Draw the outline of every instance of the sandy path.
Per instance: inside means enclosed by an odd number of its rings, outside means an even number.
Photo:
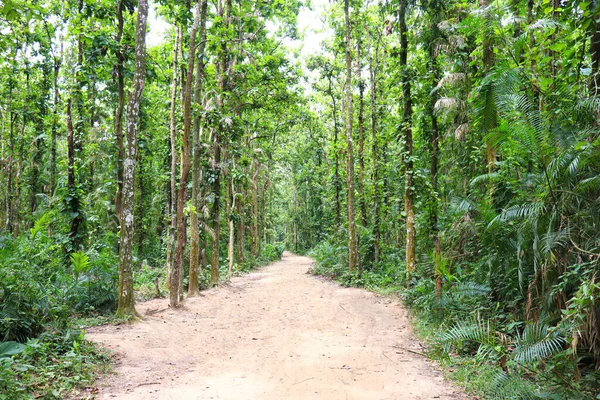
[[[138,311],[147,316],[145,321],[131,326],[104,326],[88,330],[88,337],[117,353],[116,374],[101,378],[99,398],[138,399],[366,399],[462,399],[467,398],[445,382],[432,363],[408,350],[421,351],[420,345],[412,337],[405,310],[393,301],[362,290],[342,287],[306,274],[313,260],[285,253],[283,260],[258,271],[232,280],[230,284],[203,292],[203,296],[187,300],[184,309],[175,311],[168,309],[166,299],[154,300],[138,305]]]

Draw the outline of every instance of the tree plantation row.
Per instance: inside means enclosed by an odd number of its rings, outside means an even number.
[[[341,283],[401,295],[430,339],[432,355],[457,367],[470,390],[490,398],[594,398],[600,394],[600,284],[598,280],[600,253],[600,10],[597,2],[546,0],[421,0],[316,2],[325,39],[310,55],[293,44],[303,39],[298,20],[310,5],[294,0],[176,0],[148,4],[148,0],[5,0],[0,7],[0,186],[0,334],[7,348],[0,347],[0,386],[8,393],[62,396],[73,384],[59,379],[50,384],[28,365],[44,366],[45,354],[73,358],[83,382],[92,378],[92,365],[102,359],[74,328],[71,317],[97,317],[115,312],[124,319],[136,319],[135,301],[168,294],[171,307],[234,274],[279,258],[284,248],[316,258],[314,273],[338,279]],[[158,22],[169,25],[158,44],[151,35]],[[58,376],[74,374],[67,366]]]

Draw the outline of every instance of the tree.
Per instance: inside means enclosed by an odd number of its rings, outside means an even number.
[[[415,239],[416,237],[415,226],[415,211],[414,206],[415,188],[413,164],[412,109],[411,86],[408,64],[408,31],[406,22],[407,0],[399,0],[398,9],[398,21],[400,41],[399,60],[399,64],[402,88],[403,114],[402,119],[401,132],[403,144],[403,158],[405,181],[404,203],[406,219],[406,270],[408,276],[416,269]]]
[[[126,140],[123,177],[123,188],[122,211],[119,256],[119,291],[117,315],[124,317],[135,317],[136,313],[134,303],[133,274],[133,256],[132,252],[134,228],[134,199],[135,169],[137,157],[137,139],[139,127],[139,115],[145,83],[146,71],[146,25],[148,13],[148,5],[147,0],[138,0],[135,47],[135,68],[132,83],[132,87],[127,106],[126,121]]]
[[[346,114],[345,123],[346,149],[346,170],[347,192],[347,208],[348,230],[348,254],[349,271],[352,272],[355,268],[359,267],[359,258],[355,216],[354,166],[353,133],[353,116],[352,93],[352,75],[351,38],[351,31],[349,11],[349,0],[344,0],[345,36],[346,79],[345,85],[346,97],[344,106]]]
[[[183,124],[184,130],[181,151],[181,173],[177,197],[177,206],[176,217],[177,235],[174,256],[173,268],[171,272],[170,285],[170,307],[178,307],[183,298],[183,287],[181,287],[180,279],[183,272],[183,262],[185,246],[187,238],[186,230],[187,224],[184,214],[184,210],[187,199],[187,188],[191,166],[191,154],[190,139],[192,124],[191,108],[194,66],[196,47],[196,36],[200,21],[203,6],[201,0],[197,0],[195,9],[194,20],[190,33],[187,73],[185,83],[183,110]]]

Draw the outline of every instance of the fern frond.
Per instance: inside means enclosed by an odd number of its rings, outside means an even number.
[[[499,173],[495,172],[493,173],[489,173],[480,175],[475,177],[471,180],[469,184],[472,186],[474,186],[480,183],[488,183],[495,182],[501,179],[502,177],[503,176]]]
[[[554,328],[542,322],[535,322],[526,326],[522,334],[517,337],[515,348],[513,354],[515,361],[522,364],[527,364],[545,359],[561,351],[566,341],[563,335],[563,331],[557,328]]]
[[[32,241],[36,237],[38,233],[44,230],[49,226],[53,219],[56,213],[53,209],[43,214],[34,224],[33,228],[31,228],[31,237]]]
[[[577,186],[577,191],[582,192],[587,192],[596,191],[600,190],[600,174],[597,175],[589,178],[587,178],[579,182]]]
[[[490,223],[490,225],[496,221],[504,222],[517,220],[522,219],[530,218],[534,218],[541,214],[545,209],[545,205],[542,203],[529,203],[511,206],[505,209],[496,217]]]
[[[558,247],[564,247],[569,239],[569,234],[567,228],[559,231],[550,231],[551,226],[549,226],[549,231],[542,236],[542,253],[547,254],[553,250]]]
[[[545,393],[540,393],[533,383],[527,381],[515,375],[510,375],[500,370],[494,377],[490,386],[488,395],[492,399],[504,400],[508,399],[521,400],[534,400],[543,398],[547,398]]]

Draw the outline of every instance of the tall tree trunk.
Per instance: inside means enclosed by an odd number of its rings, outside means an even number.
[[[219,249],[220,227],[221,189],[221,170],[220,166],[221,160],[221,145],[222,127],[220,126],[215,129],[212,168],[214,177],[213,186],[213,190],[214,200],[212,212],[213,226],[213,236],[211,262],[211,284],[216,284],[219,279]],[[222,37],[220,45],[220,55],[218,63],[218,86],[219,92],[217,98],[217,106],[223,115],[225,109],[224,94],[227,87],[228,63],[228,48],[226,39]],[[231,0],[225,0],[225,8],[221,3],[219,7],[219,17],[224,20],[224,30],[229,30],[231,7]]]
[[[200,237],[198,215],[201,210],[200,199],[200,189],[202,177],[201,164],[201,159],[203,156],[201,139],[200,138],[201,124],[199,112],[194,115],[193,136],[193,155],[192,178],[192,203],[195,209],[190,216],[190,235],[191,239],[190,248],[189,280],[188,289],[188,297],[198,296],[199,290],[198,276],[202,249],[200,247]],[[204,62],[203,60],[206,42],[207,0],[202,0],[200,14],[200,40],[198,47],[196,65],[196,74],[194,92],[194,101],[199,109],[201,106],[202,100],[204,72]]]
[[[592,32],[590,42],[590,54],[592,65],[590,88],[590,96],[598,96],[600,93],[600,13],[596,10],[591,26]],[[600,8],[600,5],[595,6]]]
[[[75,164],[76,160],[75,145],[75,132],[72,113],[72,96],[70,96],[67,102],[66,119],[67,117],[67,184],[68,196],[66,200],[65,199],[68,211],[76,216],[72,220],[69,237],[73,247],[81,219],[79,212],[80,205],[76,185],[76,168]],[[75,249],[71,248],[69,252]]]
[[[42,156],[46,146],[44,136],[38,134],[35,139],[35,150],[32,164],[31,185],[30,209],[33,214],[36,210],[37,206],[37,195],[43,191],[40,187],[39,180],[40,170],[42,166]],[[43,100],[38,102],[38,114],[35,119],[36,121],[36,128],[38,132],[45,132],[45,125],[44,120],[47,113],[47,102]],[[44,98],[50,89],[49,78],[51,68],[50,68],[47,57],[42,67],[42,75],[43,73],[41,88],[42,95]]]
[[[403,115],[402,134],[404,142],[404,150],[403,159],[405,178],[405,194],[404,199],[405,203],[406,225],[406,268],[408,277],[415,270],[416,266],[415,241],[415,220],[414,199],[413,154],[412,118],[411,82],[410,82],[407,59],[408,53],[408,32],[406,22],[406,16],[407,0],[400,0],[399,5],[398,14],[400,41],[400,61],[402,89],[404,106],[403,111]]]
[[[74,251],[81,246],[81,239],[79,234],[79,230],[83,220],[80,202],[79,183],[79,172],[76,166],[76,161],[82,158],[83,142],[83,108],[82,87],[84,79],[83,68],[83,48],[82,33],[77,36],[77,53],[76,70],[77,72],[70,89],[70,96],[67,107],[68,153],[68,186],[69,198],[67,206],[72,219],[69,235],[70,247],[69,251]],[[77,120],[73,123],[73,107],[77,108]],[[80,0],[79,7],[79,12],[82,13],[83,2]]]
[[[495,62],[494,51],[494,41],[493,22],[489,10],[486,10],[485,13],[488,24],[483,33],[483,57],[484,71],[486,75],[489,73]],[[488,173],[492,173],[495,166],[497,155],[497,151],[496,146],[486,140],[486,156]],[[495,109],[494,112],[488,114],[487,112],[484,118],[484,134],[486,134],[497,125]],[[488,84],[486,96],[490,99],[485,101],[490,104],[494,104],[493,94],[494,88],[492,84]],[[481,0],[481,5],[487,9],[489,6],[489,0]],[[493,193],[493,183],[490,182],[489,192],[491,197]]]
[[[60,94],[58,84],[58,78],[61,66],[62,50],[62,41],[61,44],[61,57],[54,57],[53,74],[53,88],[54,92],[53,101],[53,117],[51,130],[50,153],[49,189],[50,195],[53,195],[56,187],[56,166],[57,144],[58,118],[58,111],[60,98]]]
[[[178,70],[178,62],[179,48],[182,44],[182,27],[180,24],[176,29],[173,56],[173,73],[171,85],[170,125],[170,177],[169,206],[170,226],[169,224],[166,254],[166,273],[167,287],[170,288],[173,265],[173,257],[175,240],[176,224],[177,190],[176,182],[177,180],[177,160],[176,109],[179,71]]]
[[[201,1],[197,0],[194,21],[190,33],[188,60],[185,89],[184,93],[183,116],[183,124],[184,130],[181,151],[181,172],[177,196],[177,207],[176,218],[177,234],[170,288],[170,306],[174,308],[179,306],[179,303],[182,299],[183,287],[181,287],[181,280],[183,272],[183,261],[186,241],[187,237],[186,232],[187,225],[184,213],[185,204],[187,199],[187,186],[191,167],[190,156],[190,141],[192,120],[191,117],[191,107],[193,78],[196,46],[196,34],[199,26],[201,9]]]
[[[120,225],[122,202],[123,178],[123,161],[124,155],[123,132],[122,120],[125,101],[124,74],[124,62],[125,58],[122,49],[122,39],[124,23],[123,12],[123,0],[118,0],[117,5],[117,23],[116,46],[116,81],[118,101],[115,111],[115,136],[117,148],[116,173],[117,177],[117,191],[115,197],[115,210]]]
[[[377,118],[378,114],[377,99],[377,78],[379,59],[379,40],[375,45],[375,60],[370,55],[370,67],[371,89],[370,97],[371,109],[372,152],[373,196],[373,224],[374,246],[374,260],[376,264],[379,260],[380,256],[380,239],[381,235],[380,228],[380,211],[379,169],[378,156],[378,151]]]
[[[358,156],[359,158],[359,199],[361,214],[361,224],[363,227],[367,227],[367,211],[364,184],[364,172],[365,168],[364,151],[364,145],[365,141],[364,134],[364,94],[365,84],[362,78],[362,72],[360,55],[361,47],[361,40],[359,39],[356,46],[357,50],[356,54],[357,70],[357,74],[359,82],[359,101],[358,120],[359,142]]]
[[[434,259],[436,270],[435,274],[436,286],[436,297],[440,298],[442,293],[442,277],[439,270],[439,264],[441,256],[441,249],[439,240],[438,217],[439,202],[438,197],[438,174],[439,152],[439,130],[437,118],[435,111],[435,105],[438,99],[436,88],[439,80],[439,70],[435,48],[435,43],[439,37],[438,22],[440,10],[435,6],[431,11],[433,15],[430,16],[431,20],[430,31],[432,35],[428,50],[429,62],[429,68],[431,75],[431,86],[429,103],[427,109],[431,124],[431,182],[433,195],[432,200],[430,219],[430,227],[432,242],[435,254]]]
[[[345,47],[346,69],[346,81],[345,85],[346,97],[345,111],[346,111],[345,129],[347,157],[346,156],[347,186],[347,207],[348,231],[349,271],[353,272],[358,265],[358,247],[356,231],[355,211],[354,172],[353,137],[352,139],[353,129],[352,81],[352,65],[350,35],[351,30],[349,12],[349,0],[344,0],[345,29]]]
[[[13,232],[13,225],[12,206],[14,199],[14,191],[13,176],[15,152],[15,126],[18,114],[14,111],[13,106],[14,98],[13,100],[15,81],[17,74],[17,64],[16,60],[19,47],[19,41],[15,45],[12,61],[12,73],[10,77],[8,77],[9,85],[9,97],[8,101],[9,115],[9,142],[10,154],[7,167],[7,187],[5,198],[6,228],[8,232]]]
[[[334,126],[334,182],[333,184],[334,188],[335,210],[335,231],[337,232],[341,225],[341,206],[340,193],[341,189],[340,186],[341,180],[339,172],[339,151],[338,147],[339,129],[337,113],[337,104],[333,88],[333,78],[332,71],[329,72],[328,79],[329,84],[328,93],[331,97],[332,105],[332,114]]]
[[[253,258],[257,258],[260,252],[259,247],[259,241],[260,243],[259,234],[259,185],[260,165],[258,161],[254,161],[253,163],[255,170],[253,174],[252,185],[252,229],[251,233],[252,241],[252,246],[251,253]],[[296,249],[297,251],[297,244]]]
[[[132,88],[127,107],[126,140],[123,179],[122,216],[119,253],[119,293],[117,315],[122,316],[135,317],[136,313],[134,302],[133,275],[133,252],[134,218],[135,170],[137,151],[137,137],[139,125],[139,112],[145,83],[146,69],[146,55],[145,51],[146,25],[148,10],[147,0],[139,0],[138,4],[136,28],[135,51],[135,68],[132,83]]]
[[[233,180],[234,178],[232,174],[228,180],[228,191],[227,200],[229,237],[228,248],[228,272],[231,277],[235,260],[234,254],[235,246],[235,234],[234,225],[233,212],[236,208],[236,199],[235,186]],[[235,167],[235,161],[234,163],[234,169]]]

